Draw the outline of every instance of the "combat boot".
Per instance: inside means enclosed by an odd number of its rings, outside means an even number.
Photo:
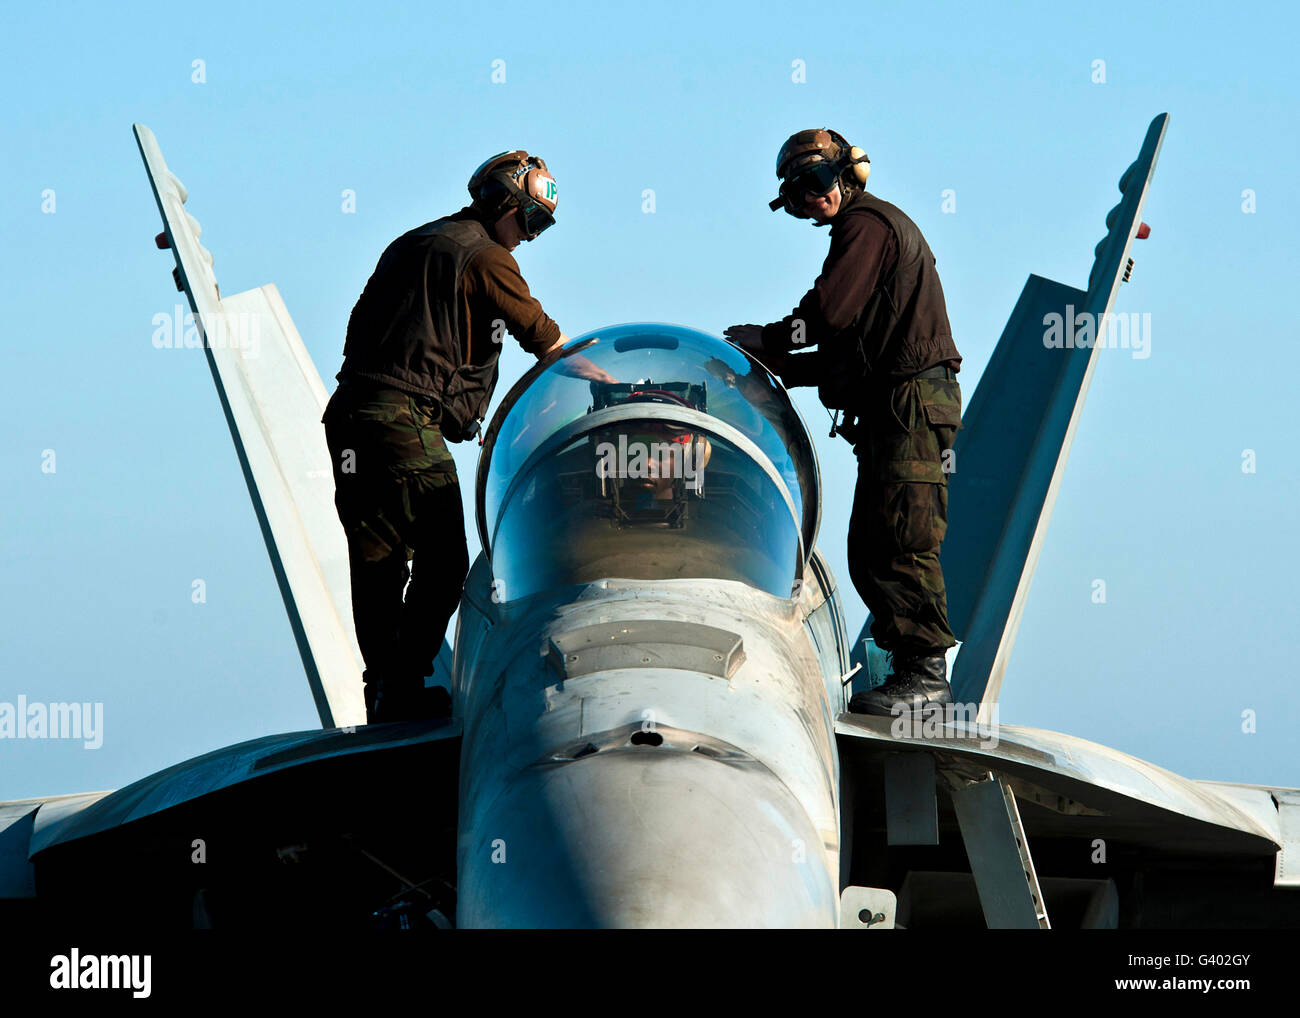
[[[883,686],[854,694],[849,705],[849,712],[886,716],[898,716],[898,707],[907,713],[920,712],[932,705],[940,706],[952,702],[951,689],[947,680],[947,667],[946,656],[943,652],[926,656],[907,656],[894,652],[893,657],[894,673]]]
[[[431,686],[423,689],[419,707],[421,719],[438,719],[451,717],[452,711],[452,701],[449,691],[443,686]]]
[[[450,717],[452,712],[451,694],[442,686],[424,687],[423,677],[413,681],[389,682],[380,686],[371,721],[381,723],[402,721],[429,720]]]

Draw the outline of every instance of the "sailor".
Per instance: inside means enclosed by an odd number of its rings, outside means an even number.
[[[336,507],[348,541],[354,623],[363,661],[368,722],[446,716],[451,706],[445,689],[424,686],[461,596],[469,565],[460,487],[448,444],[476,436],[496,385],[504,331],[541,360],[556,352],[568,339],[531,294],[511,251],[553,225],[558,188],[544,161],[521,150],[495,155],[479,166],[468,183],[472,204],[400,236],[386,248],[350,315],[338,385],[323,417],[336,485]],[[566,373],[613,381],[580,356],[566,360]]]
[[[913,711],[951,701],[945,653],[956,641],[948,625],[946,595],[939,555],[947,524],[947,480],[955,434],[960,426],[961,394],[955,377],[962,361],[953,341],[934,256],[917,226],[900,209],[864,190],[870,167],[866,153],[825,127],[797,132],[782,145],[775,164],[781,193],[769,206],[829,228],[830,249],[819,277],[789,316],[767,325],[736,325],[724,331],[728,338],[765,360],[788,385],[818,385],[821,400],[832,413],[832,430],[851,442],[859,462],[848,540],[850,579],[873,615],[872,637],[892,657],[892,675],[884,685],[854,695],[849,710],[889,716],[897,708]]]

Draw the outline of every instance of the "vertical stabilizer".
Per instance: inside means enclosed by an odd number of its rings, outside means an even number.
[[[334,510],[331,462],[320,422],[327,398],[324,386],[274,285],[269,285],[222,299],[212,269],[212,255],[199,244],[200,225],[183,207],[188,193],[168,169],[152,131],[138,123],[134,129],[164,223],[166,244],[175,254],[177,287],[185,291],[204,340],[204,347],[323,727],[365,723],[360,654],[353,635],[346,540]]]
[[[1087,292],[1031,274],[964,415],[949,484],[949,530],[942,553],[951,628],[962,645],[952,675],[953,697],[960,702],[982,702],[981,720],[996,701],[1096,361],[1096,351],[1103,343],[1120,283],[1129,277],[1129,250],[1141,226],[1141,216],[1169,117],[1162,113],[1152,121],[1137,159],[1120,178],[1121,201],[1107,216],[1108,233],[1097,246]],[[1088,346],[1073,341],[1084,314],[1093,325]],[[869,634],[869,619],[855,646],[855,659],[861,659],[863,641]]]

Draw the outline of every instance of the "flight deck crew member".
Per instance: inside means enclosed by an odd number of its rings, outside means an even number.
[[[494,156],[479,167],[469,182],[470,206],[410,231],[388,245],[350,315],[338,387],[323,416],[336,486],[336,505],[348,542],[354,624],[363,659],[367,721],[387,721],[446,715],[450,706],[444,690],[424,686],[461,596],[469,566],[460,489],[453,460],[445,443],[468,440],[477,433],[495,388],[503,328],[541,360],[568,340],[531,293],[511,252],[553,224],[558,189],[543,160],[520,150]],[[566,360],[566,372],[611,381],[582,357]]]
[[[872,638],[892,656],[892,677],[882,686],[853,696],[851,711],[889,716],[898,704],[911,711],[951,701],[945,653],[956,641],[948,625],[946,595],[939,555],[947,524],[947,451],[960,425],[961,395],[955,376],[960,367],[933,254],[917,226],[899,208],[863,190],[870,169],[866,154],[834,131],[823,129],[801,131],[785,141],[776,160],[781,195],[769,205],[830,228],[830,250],[819,277],[789,317],[764,326],[740,325],[725,330],[728,338],[768,361],[789,386],[817,384],[823,404],[846,418],[834,427],[853,443],[859,469],[847,541],[851,580],[873,615]]]

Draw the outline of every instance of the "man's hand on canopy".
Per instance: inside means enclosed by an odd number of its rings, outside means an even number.
[[[759,351],[763,350],[762,335],[762,326],[753,324],[745,324],[741,325],[734,325],[725,329],[723,334],[728,340],[744,349],[752,351]]]

